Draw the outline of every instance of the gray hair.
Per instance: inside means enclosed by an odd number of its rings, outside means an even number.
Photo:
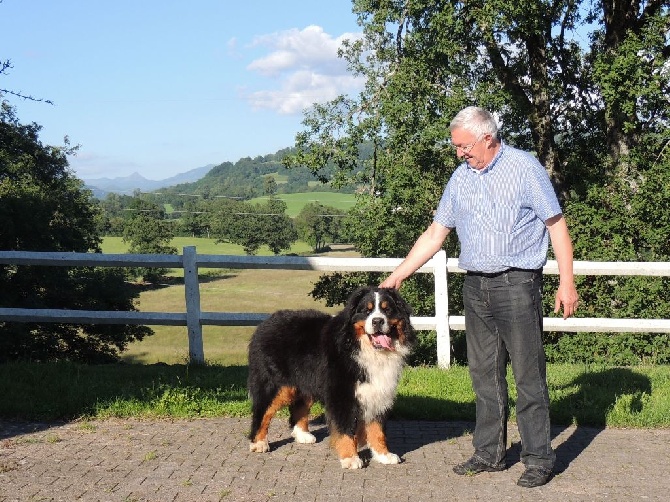
[[[474,106],[470,106],[461,110],[452,120],[450,124],[450,130],[459,129],[463,129],[470,132],[476,136],[479,137],[489,134],[494,138],[497,138],[498,130],[497,122],[494,116],[489,112],[482,108]]]

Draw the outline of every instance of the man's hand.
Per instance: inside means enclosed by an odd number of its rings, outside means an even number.
[[[381,288],[390,288],[394,289],[399,290],[401,285],[403,281],[400,279],[396,279],[392,274],[383,281],[379,286]]]
[[[561,283],[556,293],[555,302],[555,308],[554,313],[556,314],[563,310],[563,319],[566,319],[574,314],[577,309],[579,301],[578,302],[579,297],[574,283],[567,285]]]

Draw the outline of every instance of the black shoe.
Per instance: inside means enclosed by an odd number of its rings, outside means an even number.
[[[517,485],[527,488],[531,488],[544,485],[552,478],[552,470],[539,466],[528,466],[517,482]]]
[[[484,472],[494,472],[503,471],[505,468],[504,464],[495,466],[486,463],[477,457],[473,456],[467,461],[453,467],[453,472],[459,475],[472,475]]]

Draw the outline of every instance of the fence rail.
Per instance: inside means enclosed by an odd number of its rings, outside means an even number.
[[[360,271],[391,272],[403,261],[398,258],[359,258],[248,256],[197,254],[195,246],[186,246],[182,255],[130,254],[0,251],[0,264],[13,265],[54,266],[147,267],[183,268],[184,272],[185,296],[185,312],[137,312],[42,309],[0,308],[0,321],[27,322],[51,322],[81,324],[126,324],[187,326],[190,362],[204,363],[202,325],[233,326],[256,326],[270,315],[261,313],[201,312],[198,273],[199,268],[311,270],[349,272]],[[412,323],[417,330],[435,330],[437,334],[437,358],[439,367],[450,367],[450,330],[465,330],[464,316],[448,316],[448,273],[463,273],[455,258],[447,258],[445,251],[440,251],[416,272],[433,274],[435,287],[435,315],[428,317],[412,317]],[[547,316],[544,320],[544,331],[591,332],[670,333],[670,319],[559,318]],[[576,261],[574,265],[575,275],[609,275],[670,276],[670,262],[606,262]],[[558,274],[557,262],[550,260],[544,268],[544,274]]]

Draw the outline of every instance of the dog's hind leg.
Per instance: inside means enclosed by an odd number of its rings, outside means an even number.
[[[251,441],[249,448],[251,452],[266,452],[270,450],[267,438],[269,423],[272,417],[267,415],[272,401],[272,396],[262,395],[256,395],[252,397],[252,422],[249,437]]]
[[[291,435],[294,437],[297,443],[306,444],[316,443],[316,437],[308,431],[309,419],[309,413],[314,400],[309,396],[299,395],[295,401],[289,406],[290,414],[290,424],[293,428]]]
[[[356,436],[357,446],[358,450],[360,450],[367,446],[367,433],[366,424],[362,421],[358,421],[356,431]]]
[[[274,396],[254,396],[252,416],[252,429],[249,437],[251,441],[249,448],[251,452],[266,452],[270,450],[269,443],[267,437],[270,423],[275,414],[283,407],[292,404],[296,397],[297,392],[294,387],[283,387],[278,390]]]

